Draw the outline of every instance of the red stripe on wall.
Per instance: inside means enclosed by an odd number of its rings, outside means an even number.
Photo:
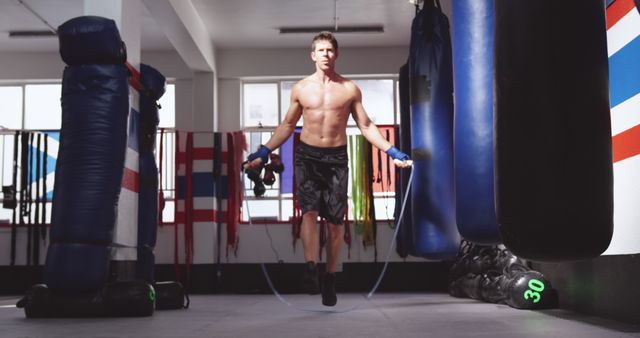
[[[125,167],[124,170],[122,182],[122,187],[128,190],[138,193],[139,191],[139,174],[136,172],[130,169]]]
[[[607,30],[617,23],[621,19],[632,10],[636,8],[633,0],[616,0],[607,8],[606,12]]]
[[[129,85],[131,86],[139,92],[141,88],[141,76],[139,72],[134,66],[127,62],[126,64],[125,64],[129,71],[130,71],[131,75],[128,79]]]
[[[640,124],[634,127],[616,135],[612,138],[613,158],[613,163],[618,162],[623,160],[640,154]]]
[[[193,218],[192,222],[217,222],[218,220],[217,215],[217,211],[211,210],[193,210],[192,216]],[[179,224],[184,222],[184,212],[176,212],[175,216],[175,220],[174,222]],[[226,223],[227,217],[227,211],[222,211],[221,214],[222,218],[221,221]]]

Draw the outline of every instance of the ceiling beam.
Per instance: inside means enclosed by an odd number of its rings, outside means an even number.
[[[215,48],[204,23],[190,0],[143,0],[144,4],[165,35],[182,58],[187,66],[194,71],[216,72],[215,53]]]

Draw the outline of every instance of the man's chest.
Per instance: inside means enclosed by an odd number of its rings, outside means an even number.
[[[301,93],[299,100],[302,106],[306,109],[310,109],[314,110],[318,109],[327,110],[345,110],[351,104],[353,97],[345,87],[341,86],[311,86],[306,88]]]

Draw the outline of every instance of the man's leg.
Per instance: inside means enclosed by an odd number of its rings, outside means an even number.
[[[318,257],[318,234],[317,223],[318,211],[308,211],[303,216],[301,227],[300,236],[302,240],[304,257],[306,264],[302,282],[304,291],[309,294],[316,294],[320,292],[319,288],[318,269],[317,265]]]
[[[326,306],[334,306],[337,302],[337,298],[335,288],[336,269],[341,253],[342,243],[344,231],[344,227],[341,225],[337,225],[329,223],[328,228],[329,237],[327,245],[327,268],[323,279],[322,290],[322,303]]]
[[[304,256],[306,262],[312,261],[313,262],[318,262],[318,232],[317,225],[318,211],[307,211],[303,216],[301,228],[300,236],[302,240]]]
[[[329,237],[327,245],[327,265],[326,272],[331,273],[335,273],[337,265],[340,257],[344,233],[344,229],[343,225],[337,225],[329,223],[328,226],[328,231]]]

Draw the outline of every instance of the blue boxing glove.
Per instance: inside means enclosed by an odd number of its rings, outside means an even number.
[[[261,145],[259,149],[255,152],[253,153],[248,156],[248,161],[251,162],[259,157],[262,161],[262,165],[266,165],[268,161],[268,157],[271,152],[272,152],[269,148],[264,145]]]
[[[391,146],[386,152],[391,158],[396,159],[401,161],[405,161],[410,160],[410,157],[406,154],[404,153],[394,146]]]

